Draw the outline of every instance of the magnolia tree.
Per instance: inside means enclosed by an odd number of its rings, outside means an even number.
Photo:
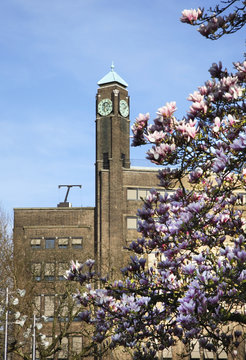
[[[199,30],[200,34],[210,39],[214,40],[218,39],[224,35],[234,33],[240,29],[245,25],[246,19],[246,0],[225,0],[220,2],[222,4],[217,5],[213,8],[211,7],[207,12],[201,8],[188,10],[184,10],[182,13],[181,21],[185,23],[195,25],[199,25],[198,32]]]
[[[123,271],[123,280],[111,282],[101,278],[101,288],[95,288],[92,283],[100,278],[93,270],[93,261],[89,260],[85,264],[73,263],[67,275],[68,279],[77,281],[82,285],[87,284],[87,290],[76,294],[77,301],[82,305],[81,319],[94,327],[94,341],[100,344],[108,343],[112,349],[118,346],[134,349],[134,359],[154,359],[158,352],[171,347],[181,340],[191,352],[195,342],[199,343],[201,349],[212,351],[218,359],[221,349],[232,357],[239,358],[237,353],[240,343],[244,338],[246,323],[246,221],[243,216],[244,202],[242,195],[246,187],[246,129],[245,104],[246,61],[234,63],[235,72],[230,73],[222,67],[221,63],[212,65],[210,69],[211,79],[187,98],[192,103],[186,117],[179,121],[175,116],[176,102],[171,102],[158,109],[156,118],[151,122],[149,114],[140,114],[132,128],[133,134],[133,146],[151,144],[146,157],[153,163],[162,166],[158,176],[161,184],[166,190],[173,189],[173,194],[167,192],[163,197],[154,188],[144,201],[143,208],[138,211],[139,220],[138,224],[139,238],[129,246],[133,254],[129,264]],[[216,14],[209,17],[200,9],[183,11],[182,21],[194,23],[208,20],[208,24],[218,18]],[[231,27],[221,26],[222,33],[231,32],[245,23],[245,14],[239,12],[239,6],[234,12],[234,19],[242,19],[239,26],[227,17],[224,22],[230,22]],[[149,267],[147,259],[149,254],[155,254],[155,263]],[[237,1],[227,1],[224,10]],[[216,31],[209,28],[209,33],[213,39]],[[241,10],[245,11],[245,2],[241,2]]]

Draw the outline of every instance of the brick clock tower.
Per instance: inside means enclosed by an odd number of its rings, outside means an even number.
[[[114,67],[112,64],[111,71],[98,82],[98,89],[96,99],[96,225],[95,223],[96,236],[95,243],[98,267],[102,274],[108,274],[113,278],[123,265],[124,252],[123,233],[124,220],[123,219],[124,194],[123,189],[123,171],[130,168],[129,130],[130,126],[129,113],[129,98],[127,88],[127,83],[114,71]]]

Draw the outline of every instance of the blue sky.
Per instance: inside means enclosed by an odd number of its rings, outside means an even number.
[[[194,28],[179,22],[181,11],[185,8],[195,8],[202,4],[202,0],[175,0],[171,1],[159,0],[14,0],[1,0],[0,5],[0,125],[1,133],[0,150],[1,165],[0,188],[0,204],[10,213],[14,207],[44,207],[55,206],[64,199],[65,189],[58,190],[58,184],[82,184],[82,190],[75,188],[71,190],[70,200],[74,206],[94,206],[95,120],[95,96],[97,89],[97,83],[110,69],[111,62],[114,61],[116,71],[129,85],[128,89],[131,100],[131,122],[141,112],[150,112],[153,118],[157,109],[168,101],[176,101],[178,109],[177,115],[181,118],[189,107],[186,97],[209,78],[208,69],[212,63],[221,60],[230,70],[232,61],[242,60],[245,49],[244,30],[215,42],[202,38]],[[131,158],[136,159],[144,159],[145,149],[131,149]],[[203,6],[215,5],[216,1],[203,1]]]

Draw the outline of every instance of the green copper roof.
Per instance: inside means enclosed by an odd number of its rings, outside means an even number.
[[[111,71],[107,74],[100,80],[99,80],[97,84],[100,86],[106,84],[116,82],[124,86],[125,87],[129,86],[128,85],[114,70],[114,66],[112,62],[111,69]]]

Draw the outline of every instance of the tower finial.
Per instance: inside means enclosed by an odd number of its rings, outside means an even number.
[[[111,71],[114,71],[114,66],[115,68],[113,60],[111,66]]]

